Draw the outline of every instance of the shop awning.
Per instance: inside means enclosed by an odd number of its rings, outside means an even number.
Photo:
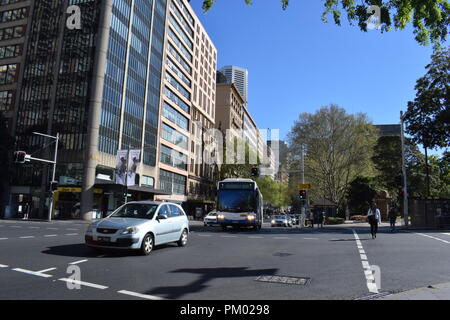
[[[136,186],[128,186],[128,190],[130,191],[134,191],[153,194],[156,195],[171,195],[171,193],[163,190],[142,186]],[[96,179],[95,181],[95,185],[99,187],[106,187],[106,186],[115,188],[119,189],[120,188],[125,188],[122,184],[117,184],[113,181],[108,180]]]

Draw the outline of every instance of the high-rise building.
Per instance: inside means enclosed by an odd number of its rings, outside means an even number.
[[[243,97],[245,106],[249,105],[248,104],[248,70],[244,68],[236,66],[225,66],[219,70],[227,79],[227,83],[233,83],[236,87],[242,96]]]
[[[45,148],[51,141],[33,134],[35,132],[60,136],[56,177],[60,185],[54,197],[56,212],[62,217],[92,217],[93,209],[106,214],[127,198],[138,200],[159,197],[181,202],[188,200],[188,184],[191,176],[188,166],[196,154],[193,135],[194,121],[201,121],[205,128],[214,127],[215,109],[216,50],[187,0],[103,0],[65,1],[35,0],[22,2],[31,8],[22,11],[29,26],[29,35],[23,48],[24,54],[23,77],[16,106],[16,148],[46,159],[52,156],[52,148]],[[33,162],[18,169],[12,189],[10,205],[12,213],[18,201],[26,193],[32,200],[34,217],[43,217],[48,203],[49,165]],[[141,150],[135,184],[126,188],[116,182],[116,158],[117,150]],[[68,5],[76,5],[80,12],[80,28],[69,27]],[[11,74],[8,63],[4,79],[18,77]],[[196,172],[193,177],[201,176],[202,172]],[[20,5],[20,1],[15,0],[14,6]]]
[[[19,0],[0,0],[0,89],[0,110],[5,120],[5,125],[12,135],[16,105],[18,100],[21,78],[23,71],[23,64],[24,48],[26,48],[26,36],[29,23],[30,7],[31,1]]]
[[[216,84],[216,109],[215,124],[216,128],[224,132],[224,133],[229,130],[230,137],[242,139],[243,127],[244,101],[242,96],[234,84]]]

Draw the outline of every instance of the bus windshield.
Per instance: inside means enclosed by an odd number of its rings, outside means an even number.
[[[220,190],[218,196],[218,210],[228,212],[237,212],[235,213],[244,212],[257,212],[256,203],[256,192],[253,190]]]

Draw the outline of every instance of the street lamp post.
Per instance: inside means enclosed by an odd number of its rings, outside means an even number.
[[[407,179],[406,169],[405,152],[404,131],[404,118],[405,114],[401,110],[400,113],[401,135],[402,166],[403,184],[403,211],[404,217],[405,225],[407,228],[409,224],[408,203]]]

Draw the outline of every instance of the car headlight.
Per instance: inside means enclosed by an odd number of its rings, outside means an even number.
[[[217,216],[219,220],[220,219],[224,219],[226,217],[222,214],[221,214]]]
[[[125,229],[121,234],[135,234],[140,230],[136,227],[129,227]]]
[[[277,221],[273,220],[271,222],[272,224],[276,224],[274,223]]]
[[[253,215],[248,215],[247,218],[249,220],[254,220],[255,218],[255,216]]]

